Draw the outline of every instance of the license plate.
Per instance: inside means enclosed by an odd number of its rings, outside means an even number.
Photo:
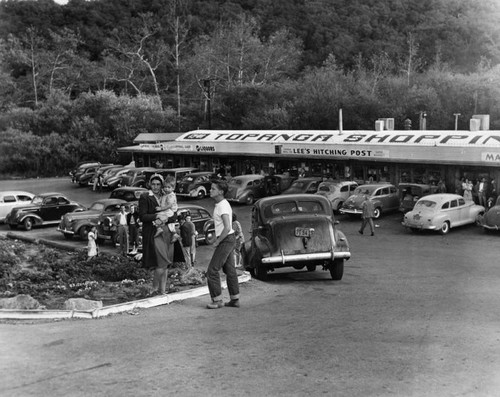
[[[314,229],[312,228],[308,228],[296,227],[295,230],[295,236],[298,237],[312,237],[312,236],[314,233]]]

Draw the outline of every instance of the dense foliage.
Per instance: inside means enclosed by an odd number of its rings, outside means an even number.
[[[133,139],[141,132],[173,132],[209,127],[223,129],[338,129],[338,109],[343,108],[345,129],[373,128],[376,118],[394,117],[398,128],[402,128],[404,118],[410,118],[418,129],[418,112],[427,111],[429,129],[454,129],[454,113],[461,113],[459,128],[466,128],[472,114],[490,114],[492,129],[500,127],[500,3],[493,0],[272,0],[71,0],[64,6],[49,0],[7,0],[0,4],[0,175],[13,173],[53,175],[67,170],[76,161],[90,159],[118,161],[115,148],[132,144]]]

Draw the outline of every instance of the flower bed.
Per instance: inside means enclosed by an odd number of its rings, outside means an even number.
[[[65,300],[72,298],[81,298],[102,301],[104,306],[145,298],[151,290],[152,276],[151,272],[140,267],[140,263],[132,258],[102,253],[97,257],[87,261],[87,250],[69,252],[56,249],[40,244],[35,244],[9,239],[0,239],[0,298],[8,298],[23,294],[30,295],[47,309],[63,309]],[[169,272],[169,282],[179,289],[185,289],[205,283],[204,274],[195,268],[188,271],[180,266],[174,266]]]

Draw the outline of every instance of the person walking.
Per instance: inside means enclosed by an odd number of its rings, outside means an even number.
[[[374,206],[372,201],[370,200],[368,195],[364,195],[364,200],[362,204],[362,222],[361,227],[358,232],[361,234],[363,234],[366,224],[369,224],[371,232],[371,236],[374,236],[374,224],[373,220],[374,216]]]
[[[212,301],[206,307],[210,309],[217,309],[224,306],[235,307],[240,307],[238,278],[234,264],[234,258],[235,236],[232,227],[232,209],[230,204],[224,197],[228,190],[228,186],[226,182],[222,181],[217,181],[211,184],[210,195],[215,202],[215,206],[213,215],[216,235],[216,240],[214,244],[215,250],[213,254],[206,273],[207,283]],[[224,304],[222,298],[221,282],[219,273],[222,268],[226,276],[227,285],[230,297],[230,301]]]
[[[128,233],[127,214],[124,203],[120,207],[120,212],[115,215],[114,222],[117,228],[117,242],[119,245],[118,252],[125,256],[128,254]]]
[[[194,224],[191,220],[191,216],[188,211],[181,216],[180,223],[180,236],[181,234],[182,245],[185,261],[188,268],[194,267],[196,254],[196,229]]]
[[[168,268],[173,265],[174,257],[174,244],[171,243],[172,234],[167,224],[161,221],[157,208],[162,201],[164,181],[163,177],[158,174],[153,174],[150,179],[150,183],[151,191],[141,195],[139,199],[139,218],[142,223],[142,242],[143,246],[142,267],[153,270],[153,283],[149,296],[159,295],[163,295],[169,292],[168,279]],[[157,224],[162,224],[163,232],[155,237]]]
[[[132,249],[131,254],[136,254],[139,247],[139,231],[140,223],[139,214],[136,210],[136,205],[132,204],[130,207],[130,211],[127,215],[127,221],[129,237],[129,244]]]

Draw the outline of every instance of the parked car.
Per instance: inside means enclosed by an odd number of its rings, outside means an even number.
[[[138,201],[142,194],[148,192],[148,189],[140,187],[136,187],[124,186],[126,187],[115,188],[111,193],[109,199],[119,199],[124,200],[128,202]]]
[[[242,255],[245,269],[261,280],[266,280],[268,272],[277,268],[290,267],[301,269],[306,267],[308,271],[314,271],[318,265],[325,270],[329,270],[332,279],[339,280],[343,277],[344,261],[351,257],[348,241],[345,236],[337,227],[329,200],[322,196],[306,194],[284,195],[262,198],[255,203],[252,212],[251,238],[245,243]]]
[[[478,224],[483,227],[484,231],[496,231],[500,230],[500,195],[497,199],[495,204],[486,212],[485,212],[483,216],[479,216]]]
[[[77,164],[75,166],[69,173],[71,177],[71,181],[72,183],[76,183],[76,178],[77,174],[81,174],[85,168],[90,167],[96,166],[100,165],[100,163],[96,161],[83,161],[85,162],[80,162]]]
[[[35,195],[33,193],[22,191],[2,191],[0,194],[0,223],[4,222],[7,215],[14,207],[26,204],[27,202],[31,202]]]
[[[374,208],[374,217],[375,219],[379,218],[382,213],[398,210],[400,205],[398,191],[394,185],[386,183],[379,183],[375,184],[362,185],[355,189],[353,193],[343,204],[339,211],[341,214],[362,215],[362,205],[366,195],[373,202]]]
[[[191,204],[179,204],[177,213],[179,217],[180,216],[185,213],[189,213],[191,215],[191,219],[195,226],[197,233],[196,241],[208,245],[210,245],[214,243],[216,239],[214,222],[212,216],[209,211],[202,207],[197,205]]]
[[[96,169],[100,166],[100,163],[96,162],[94,163],[87,163],[80,166],[76,169],[74,171],[71,175],[72,177],[72,182],[80,184],[80,182],[82,175],[85,175],[85,177],[89,174],[90,174],[94,173]]]
[[[402,224],[406,227],[413,231],[422,230],[433,230],[438,231],[442,234],[447,234],[451,228],[473,223],[481,216],[485,213],[485,207],[477,205],[473,202],[466,202],[462,196],[455,194],[442,193],[429,195],[419,199],[415,205],[413,210],[405,214]]]
[[[100,216],[114,216],[119,212],[122,204],[127,204],[127,201],[119,199],[101,199],[93,203],[88,210],[84,211],[67,213],[62,217],[57,230],[63,234],[65,238],[70,239],[74,236],[79,236],[80,239],[87,240],[88,233],[93,225],[97,225]]]
[[[294,181],[289,188],[285,190],[282,194],[294,194],[307,193],[312,194],[317,193],[318,187],[322,180],[320,177],[305,177],[303,178],[299,178]]]
[[[334,211],[338,211],[342,206],[346,199],[353,194],[354,190],[358,187],[358,183],[353,181],[324,181],[319,184],[318,188],[317,195],[321,195],[327,198],[331,203]]]
[[[429,184],[404,183],[400,183],[398,187],[400,198],[400,206],[399,210],[404,213],[405,213],[413,209],[416,202],[421,198],[427,195],[431,194],[436,193],[437,187]]]
[[[88,186],[93,187],[96,181],[96,177],[97,178],[99,174],[101,177],[101,185],[102,183],[105,175],[109,175],[107,173],[110,171],[120,169],[124,166],[115,164],[110,164],[112,165],[107,165],[99,167],[96,171],[88,181]]]
[[[236,176],[230,179],[228,183],[228,191],[225,197],[229,201],[251,205],[255,202],[255,200],[266,196],[266,191],[265,178],[263,175],[253,174]]]
[[[103,175],[102,186],[103,188],[108,189],[114,189],[118,187],[122,184],[121,183],[122,175],[126,174],[131,168],[131,167],[126,166],[120,168],[114,169],[107,171],[105,175]]]
[[[160,174],[164,178],[169,177],[173,177],[176,184],[184,177],[189,174],[198,170],[192,167],[178,167],[180,168],[162,169],[157,169],[153,172],[154,171],[146,171],[145,174],[146,187],[149,188],[149,180],[153,174]]]
[[[195,172],[187,175],[179,181],[176,185],[175,191],[177,195],[182,196],[196,198],[201,199],[209,195],[211,185],[214,180],[218,180],[217,174],[213,172]]]
[[[69,212],[82,211],[86,210],[85,206],[69,199],[64,194],[52,192],[36,195],[29,204],[13,208],[6,218],[5,222],[9,224],[10,228],[14,229],[21,225],[27,230],[31,230],[35,226],[54,224],[59,223],[62,216]]]
[[[152,167],[140,167],[136,168],[131,168],[125,173],[121,177],[121,181],[119,185],[120,186],[142,187],[146,187],[146,172],[151,172],[155,173],[156,169]]]
[[[266,175],[264,178],[264,182],[266,190],[266,196],[271,196],[280,194],[291,186],[291,184],[298,178],[287,174],[275,174],[271,175]]]

